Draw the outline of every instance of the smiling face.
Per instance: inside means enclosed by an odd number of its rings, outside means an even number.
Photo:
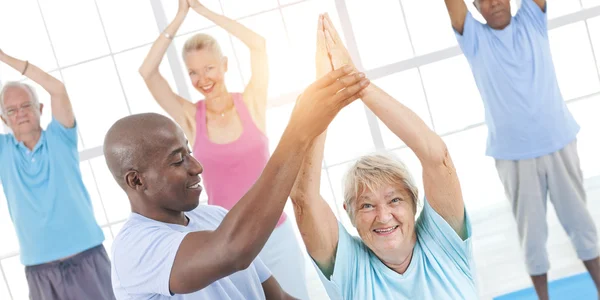
[[[185,42],[183,53],[183,58],[185,63],[193,86],[197,90],[207,98],[217,97],[228,92],[225,86],[225,73],[227,72],[228,64],[227,57],[223,56],[220,48],[216,40],[210,36],[205,34],[197,34]]]
[[[396,265],[401,263],[412,250],[416,241],[415,224],[416,205],[418,197],[418,192],[410,174],[404,165],[397,159],[383,155],[368,155],[360,158],[350,169],[346,175],[344,197],[344,207],[363,241],[385,264]]]
[[[504,29],[510,22],[512,17],[511,15],[510,0],[475,0],[474,3],[476,7],[491,28],[499,30]]]
[[[43,107],[35,98],[33,92],[23,85],[8,85],[3,92],[1,102],[2,100],[2,118],[5,123],[13,132],[16,137],[19,137],[31,134],[40,130],[40,118]]]
[[[355,223],[357,230],[364,243],[380,258],[389,257],[393,256],[398,250],[406,249],[412,247],[412,243],[415,230],[415,209],[413,200],[409,192],[400,185],[384,185],[372,191],[368,190],[362,193],[356,200],[353,206]]]

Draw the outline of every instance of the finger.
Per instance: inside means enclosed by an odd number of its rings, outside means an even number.
[[[332,37],[336,43],[342,43],[341,39],[329,16],[327,12],[324,17],[325,21],[324,22],[326,25],[327,30],[329,31],[332,36]]]
[[[356,73],[348,75],[347,75],[334,82],[329,86],[327,88],[327,94],[330,95],[334,95],[341,91],[342,90],[355,84],[362,80],[366,76],[362,73]]]
[[[353,70],[352,66],[347,65],[349,66],[344,66],[328,73],[324,76],[313,83],[309,88],[317,89],[321,89],[329,86],[335,82],[340,78],[352,72]]]
[[[370,84],[370,81],[365,78],[347,87],[341,91],[336,94],[333,99],[333,101],[338,102],[346,102],[354,96],[359,97],[360,95],[359,93],[364,89]]]

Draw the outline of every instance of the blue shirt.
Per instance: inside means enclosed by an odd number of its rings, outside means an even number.
[[[237,300],[248,299],[265,299],[262,283],[271,277],[271,273],[258,257],[254,261],[248,268],[216,281],[203,289],[193,293],[182,295],[172,295],[169,288],[170,275],[175,258],[180,245],[187,233],[195,231],[216,230],[228,211],[220,207],[209,205],[201,205],[193,211],[185,213],[189,220],[188,226],[164,223],[147,218],[133,212],[116,237],[112,249],[112,283],[115,295],[117,300],[139,300],[144,299],[163,300],[178,300],[219,299]]]
[[[42,131],[40,139],[31,152],[22,142],[18,142],[12,134],[0,135],[0,177],[8,204],[9,213],[14,224],[20,247],[20,256],[22,264],[29,266],[49,262],[75,254],[101,244],[104,240],[104,234],[96,222],[90,197],[81,178],[79,155],[77,147],[78,140],[76,127],[66,128],[53,118],[46,130]]]
[[[317,266],[316,268],[327,292],[331,299],[355,299],[368,300],[391,299],[399,300],[404,299],[434,300],[443,299],[478,299],[475,281],[474,264],[472,260],[471,229],[470,221],[465,210],[465,224],[467,231],[467,239],[462,240],[444,219],[425,201],[424,207],[416,223],[417,240],[413,252],[413,256],[409,266],[404,274],[400,274],[390,269],[364,244],[360,238],[351,236],[339,222],[339,237],[333,273],[329,281]]]
[[[578,125],[569,111],[562,97],[558,84],[552,59],[548,36],[547,16],[533,0],[523,0],[521,7],[508,26],[502,30],[496,30],[475,20],[471,14],[467,13],[462,36],[455,31],[460,46],[470,65],[485,107],[485,118],[488,128],[487,155],[497,159],[510,160],[530,159],[558,151],[574,140],[579,130]]]

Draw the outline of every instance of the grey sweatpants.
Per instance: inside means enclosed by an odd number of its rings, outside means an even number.
[[[35,300],[115,300],[112,287],[111,278],[111,268],[108,256],[103,246],[99,245],[62,261],[52,262],[34,266],[27,266],[25,270],[29,288],[30,299]]]
[[[518,233],[525,256],[526,265],[530,275],[539,275],[547,273],[550,267],[546,246],[548,235],[548,228],[546,218],[546,208],[548,192],[560,222],[570,238],[580,260],[588,260],[598,257],[597,236],[596,228],[586,206],[586,197],[577,149],[577,142],[574,141],[559,151],[533,159],[517,160],[496,160],[496,167],[515,216],[518,228]]]

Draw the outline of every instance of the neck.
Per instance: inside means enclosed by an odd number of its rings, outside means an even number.
[[[163,223],[176,224],[184,226],[188,226],[188,220],[184,213],[185,212],[169,210],[162,208],[153,207],[149,207],[146,205],[135,205],[140,201],[135,201],[132,197],[131,200],[132,212],[139,214],[150,219],[158,221]]]
[[[219,96],[212,97],[210,98],[206,98],[206,109],[212,113],[219,114],[229,110],[234,106],[233,97],[226,91],[221,92]]]
[[[14,135],[17,141],[22,142],[27,148],[31,150],[35,147],[39,140],[41,136],[41,128],[39,129],[29,133],[21,134],[15,133]]]
[[[384,260],[383,257],[380,257],[380,260],[389,268],[399,274],[404,274],[410,265],[412,260],[414,248],[416,243],[416,234],[413,234],[410,243],[406,248],[396,252],[393,259],[388,260]]]

